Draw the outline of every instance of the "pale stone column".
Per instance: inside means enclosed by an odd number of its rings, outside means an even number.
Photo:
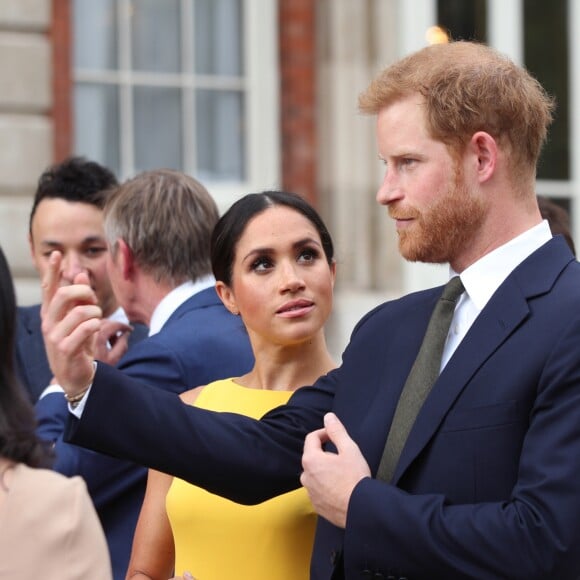
[[[318,78],[319,186],[322,212],[327,221],[335,242],[338,265],[338,276],[334,314],[327,328],[329,345],[334,354],[342,351],[356,322],[375,305],[400,294],[402,287],[402,265],[397,251],[396,234],[385,209],[377,204],[375,196],[382,177],[382,167],[378,159],[375,135],[375,119],[359,115],[357,108],[357,98],[377,72],[397,57],[396,0],[321,0],[318,4]]]
[[[0,242],[12,269],[19,303],[26,304],[39,300],[39,284],[30,260],[27,243],[28,217],[36,182],[40,174],[52,159],[52,136],[53,126],[49,115],[52,104],[51,81],[51,51],[47,32],[50,26],[51,0],[0,0],[0,76],[2,83],[0,94],[0,204]]]

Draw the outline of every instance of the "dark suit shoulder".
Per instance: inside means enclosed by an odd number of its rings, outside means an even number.
[[[17,333],[25,332],[29,334],[36,332],[40,332],[41,330],[40,303],[35,305],[27,306],[19,306],[17,309]]]

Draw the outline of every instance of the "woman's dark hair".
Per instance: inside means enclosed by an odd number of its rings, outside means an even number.
[[[10,272],[4,253],[0,247],[0,405],[0,456],[16,462],[21,462],[33,467],[48,466],[49,462],[48,452],[42,445],[35,435],[35,418],[33,408],[24,390],[17,380],[14,368],[15,354],[14,350],[16,318],[16,303],[14,289]]]
[[[318,213],[310,204],[297,194],[280,191],[267,191],[260,193],[254,193],[246,195],[234,203],[219,220],[213,230],[211,242],[211,260],[213,272],[216,279],[230,286],[231,282],[233,264],[237,244],[250,220],[267,209],[276,206],[285,206],[292,209],[301,214],[313,224],[318,231],[326,258],[329,264],[333,262],[334,252],[332,240],[328,230]]]

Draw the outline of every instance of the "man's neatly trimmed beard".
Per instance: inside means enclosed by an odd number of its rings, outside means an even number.
[[[399,231],[399,249],[402,256],[408,260],[429,263],[445,263],[451,261],[455,255],[468,245],[475,231],[479,228],[485,216],[485,209],[483,201],[475,197],[467,190],[461,174],[457,173],[453,183],[445,195],[440,196],[431,206],[422,211],[412,208],[412,216],[416,220],[409,229]]]

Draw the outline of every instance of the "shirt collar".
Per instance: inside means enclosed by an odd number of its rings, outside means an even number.
[[[127,316],[125,312],[122,307],[118,307],[108,318],[110,320],[127,324],[129,324],[129,321]]]
[[[177,309],[182,304],[192,296],[202,291],[215,285],[215,278],[211,275],[207,275],[197,280],[196,282],[188,281],[178,286],[169,292],[160,302],[155,309],[151,317],[149,332],[149,336],[152,336],[160,331],[171,316]]]
[[[461,273],[461,279],[468,295],[479,311],[483,309],[494,293],[515,268],[529,256],[552,238],[551,230],[546,219],[539,224],[533,227],[479,259]],[[457,275],[450,267],[450,277]]]

